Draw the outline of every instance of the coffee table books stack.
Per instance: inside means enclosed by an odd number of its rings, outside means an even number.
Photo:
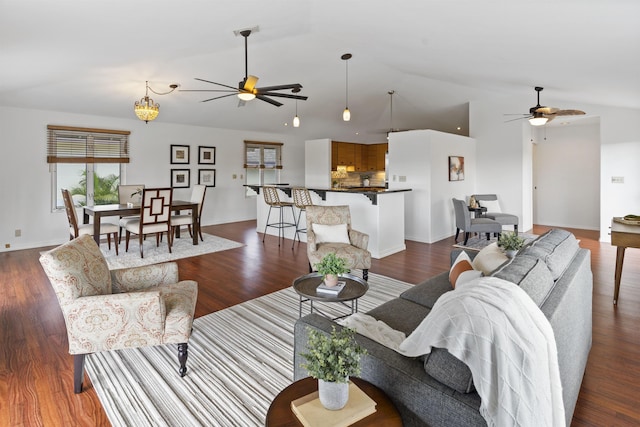
[[[316,289],[316,292],[327,295],[332,295],[334,296],[339,294],[343,289],[346,285],[346,281],[338,281],[338,283],[334,286],[327,286],[323,280],[322,284],[321,282]]]
[[[323,426],[342,427],[346,427],[376,412],[376,402],[373,400],[356,385],[353,382],[349,382],[349,399],[345,407],[340,410],[334,411],[325,409],[318,398],[318,392],[316,391],[291,402],[291,409],[301,423],[306,427],[318,427]]]

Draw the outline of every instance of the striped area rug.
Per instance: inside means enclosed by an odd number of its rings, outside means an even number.
[[[183,379],[178,376],[177,346],[172,345],[98,353],[87,356],[86,369],[112,426],[263,426],[270,403],[278,393],[293,381],[293,326],[298,317],[299,299],[291,287],[196,319],[189,345],[188,373]],[[359,300],[359,310],[365,312],[397,296],[412,285],[400,281],[370,273],[368,282],[371,289]],[[336,304],[324,304],[322,308],[330,315],[344,314],[344,308]],[[308,313],[308,305],[304,305],[303,314]]]

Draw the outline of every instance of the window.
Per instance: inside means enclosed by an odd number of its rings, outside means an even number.
[[[64,208],[61,192],[62,187],[68,189],[72,194],[75,204],[92,206],[102,204],[117,203],[118,199],[117,189],[122,173],[122,167],[125,163],[129,163],[129,131],[108,130],[71,127],[48,125],[47,140],[47,161],[50,165],[52,180],[51,184],[52,192],[52,206],[54,210]]]
[[[280,183],[280,170],[283,168],[281,155],[283,143],[249,141],[245,141],[245,166],[246,174],[245,183],[248,185],[263,185]],[[253,189],[247,188],[246,196],[255,195]]]

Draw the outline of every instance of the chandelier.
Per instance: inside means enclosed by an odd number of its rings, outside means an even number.
[[[147,80],[145,83],[146,88],[145,95],[140,101],[136,101],[134,105],[134,111],[137,117],[141,120],[147,122],[152,121],[158,117],[160,105],[154,102],[148,95],[149,90],[158,95],[165,95],[170,93],[174,91],[178,86],[177,84],[172,84],[169,86],[171,90],[163,93],[159,93],[150,88]]]

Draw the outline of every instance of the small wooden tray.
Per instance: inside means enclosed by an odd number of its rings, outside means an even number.
[[[629,225],[640,225],[640,220],[627,220],[622,217],[614,217],[613,220],[615,222],[624,224]]]

